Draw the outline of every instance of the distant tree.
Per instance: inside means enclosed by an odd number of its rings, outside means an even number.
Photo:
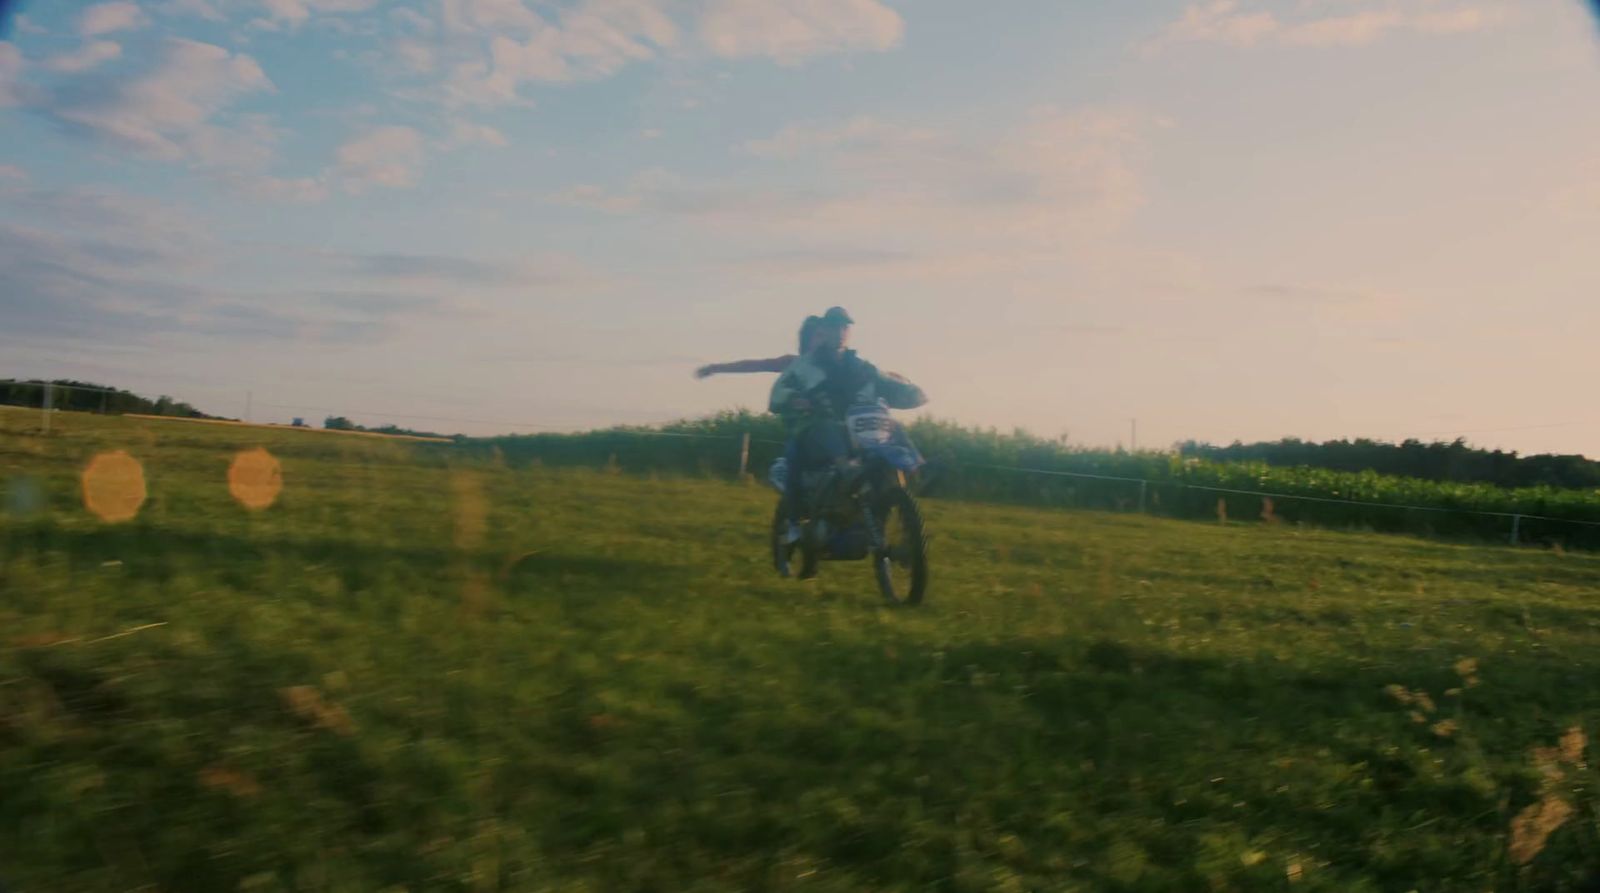
[[[326,418],[323,425],[324,429],[333,430],[343,430],[345,431],[358,430],[358,427],[346,417],[339,417],[331,416]]]
[[[1350,472],[1369,471],[1436,481],[1488,483],[1504,487],[1551,486],[1565,488],[1600,489],[1600,462],[1573,455],[1540,455],[1521,457],[1515,452],[1474,448],[1461,437],[1449,442],[1438,441],[1427,443],[1411,437],[1397,444],[1364,439],[1308,442],[1291,437],[1277,441],[1246,444],[1236,441],[1224,447],[1189,440],[1177,446],[1181,455],[1221,462],[1256,461],[1279,467],[1303,466]]]
[[[50,402],[54,408],[65,411],[123,414],[127,413],[202,418],[219,418],[204,413],[189,404],[166,396],[153,400],[122,390],[90,382],[59,379],[54,381],[32,380],[0,380],[0,404],[36,407],[42,406],[46,388],[50,389]]]

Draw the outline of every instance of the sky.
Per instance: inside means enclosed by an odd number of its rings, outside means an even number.
[[[1096,445],[1143,445],[1300,437],[1453,438],[1520,451],[1600,454],[1600,37],[1587,3],[1569,0],[1149,0],[1139,3],[937,0],[21,0],[0,43],[0,377],[78,377],[186,400],[209,412],[267,422],[341,414],[360,422],[479,434],[656,422],[765,403],[772,375],[691,376],[701,363],[790,353],[802,317],[841,304],[857,319],[851,341],[864,357],[925,387],[930,416]]]

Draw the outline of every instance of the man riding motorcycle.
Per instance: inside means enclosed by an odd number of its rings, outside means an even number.
[[[900,376],[882,372],[846,347],[852,319],[842,307],[831,307],[823,316],[817,331],[817,346],[783,371],[771,392],[769,410],[782,416],[791,441],[795,444],[795,465],[786,476],[782,515],[789,520],[788,542],[800,539],[799,518],[802,471],[829,466],[835,468],[834,484],[844,480],[850,469],[850,441],[844,415],[854,406],[882,401],[892,408],[913,409],[927,402],[922,390]]]

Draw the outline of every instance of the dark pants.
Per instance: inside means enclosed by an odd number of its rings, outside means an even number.
[[[793,459],[790,463],[783,497],[784,515],[792,520],[796,520],[801,496],[801,481],[803,472],[831,466],[849,455],[848,433],[843,423],[831,422],[813,422],[793,438]]]

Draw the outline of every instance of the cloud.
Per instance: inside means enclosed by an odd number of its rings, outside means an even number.
[[[410,127],[391,126],[371,128],[338,147],[333,162],[315,176],[278,176],[267,173],[284,133],[265,115],[239,113],[233,106],[251,94],[273,91],[274,87],[251,57],[193,41],[168,39],[159,58],[144,71],[125,79],[76,72],[80,61],[55,62],[55,69],[78,75],[35,95],[27,105],[76,134],[125,148],[147,159],[188,163],[239,194],[273,202],[312,203],[324,200],[337,188],[355,195],[373,187],[402,188],[414,185],[426,156],[422,134]],[[492,127],[457,122],[442,145],[450,149],[470,145],[505,146],[506,138]]]
[[[21,51],[12,43],[0,40],[0,109],[23,104],[23,90],[21,84],[21,79],[26,63]]]
[[[1241,12],[1239,0],[1211,0],[1211,2],[1189,5],[1180,20],[1168,26],[1156,42],[1161,45],[1189,42],[1218,42],[1241,46],[1253,45],[1279,32],[1283,25],[1274,13],[1269,11]]]
[[[394,256],[349,258],[330,272],[348,280],[347,287],[328,288],[327,271],[310,262],[327,256],[294,250],[293,280],[269,292],[238,292],[228,266],[235,254],[215,238],[207,226],[169,206],[142,198],[104,190],[51,190],[10,187],[0,181],[0,314],[6,321],[0,340],[44,337],[98,345],[200,337],[313,341],[342,344],[377,341],[404,318],[456,309],[459,303],[442,295],[413,292],[410,287],[464,287],[472,283],[523,284],[536,281],[521,264]]]
[[[905,25],[898,14],[878,0],[585,0],[543,13],[523,0],[441,0],[441,30],[456,38],[441,44],[449,52],[429,54],[409,44],[404,51],[414,72],[431,71],[430,61],[450,72],[435,95],[450,104],[510,104],[522,101],[521,90],[527,84],[559,84],[605,78],[632,64],[663,58],[736,58],[769,57],[789,65],[823,54],[890,50],[901,42]],[[476,37],[485,51],[461,51]],[[417,27],[410,15],[405,23]]]
[[[70,189],[22,188],[0,183],[0,220],[9,215],[32,226],[73,234],[100,242],[145,245],[160,252],[163,263],[186,268],[206,257],[214,246],[209,227],[159,201],[115,191],[87,187]]]
[[[790,277],[834,273],[853,275],[894,269],[919,260],[917,255],[904,251],[853,246],[824,246],[758,254],[742,258],[731,264],[734,268],[743,272],[766,276]]]
[[[0,181],[8,180],[17,181],[27,181],[31,178],[24,169],[15,165],[5,164],[0,164]]]
[[[380,0],[306,0],[309,6],[316,11],[331,14],[344,14],[364,12],[377,6]]]
[[[589,184],[576,185],[547,197],[551,203],[580,209],[613,213],[626,213],[638,210],[645,204],[635,181],[635,186],[623,193],[614,193],[602,187]]]
[[[768,57],[790,65],[811,56],[850,51],[886,51],[901,44],[905,24],[897,12],[875,0],[710,0],[698,25],[700,38],[714,55],[725,58]]]
[[[316,294],[316,299],[325,306],[335,310],[355,313],[367,316],[380,316],[397,310],[414,311],[433,309],[439,305],[438,299],[426,296],[401,294],[388,291],[325,291]]]
[[[118,43],[110,41],[94,41],[85,44],[76,51],[56,56],[45,62],[44,67],[51,71],[59,73],[79,73],[91,70],[122,56],[122,49]]]
[[[323,256],[325,268],[336,274],[382,285],[391,292],[396,287],[413,291],[447,289],[454,291],[492,289],[519,289],[569,283],[592,276],[577,268],[548,259],[536,262],[513,262],[456,257],[391,253],[387,254],[329,254]]]
[[[326,177],[287,178],[256,174],[223,175],[223,182],[241,194],[265,201],[289,204],[311,204],[323,201],[329,196],[330,192]]]
[[[433,46],[418,40],[403,37],[392,44],[393,53],[407,69],[416,74],[426,74],[431,73],[438,67],[437,52]]]
[[[1271,9],[1248,6],[1238,0],[1209,0],[1187,6],[1182,16],[1143,48],[1148,53],[1181,43],[1219,43],[1243,47],[1269,43],[1284,45],[1318,47],[1367,45],[1396,32],[1436,35],[1477,31],[1496,24],[1504,17],[1505,7],[1497,0],[1484,3],[1447,5],[1436,0],[1402,0],[1380,5],[1367,1],[1364,8],[1350,9],[1354,4],[1345,2],[1336,11],[1319,15],[1315,11],[1328,8],[1327,2],[1301,4],[1299,10],[1312,10],[1312,14],[1287,19]]]
[[[448,149],[476,146],[486,146],[496,148],[506,148],[510,141],[497,129],[489,126],[472,124],[467,122],[458,121],[453,123],[450,136],[444,145]]]
[[[84,11],[79,20],[78,33],[85,38],[97,37],[121,31],[132,30],[143,27],[149,23],[149,19],[136,3],[125,0],[92,5]]]
[[[848,233],[881,245],[884,239],[949,245],[977,241],[1018,246],[1113,231],[1123,225],[1145,201],[1140,170],[1147,133],[1160,122],[1132,110],[1091,108],[1069,111],[1043,107],[1009,129],[981,136],[859,117],[836,123],[801,123],[739,147],[742,154],[764,161],[783,186],[768,185],[761,167],[746,171],[742,179],[699,180],[657,170],[643,172],[619,190],[584,184],[551,197],[559,204],[612,213],[643,213],[692,218],[709,223],[782,229],[792,236],[822,231]]]
[[[265,27],[274,28],[280,23],[285,24],[292,28],[297,27],[310,18],[310,10],[305,0],[261,0],[263,6],[267,11],[269,18],[264,20],[257,20]]]
[[[611,213],[646,213],[736,224],[773,223],[819,209],[825,204],[827,196],[796,189],[757,188],[733,182],[701,181],[657,169],[638,174],[620,191],[587,184],[575,186],[549,197],[552,203],[583,209]]]
[[[1505,9],[1498,7],[1461,7],[1456,9],[1422,14],[1416,17],[1414,23],[1417,29],[1425,33],[1440,34],[1464,33],[1482,30],[1497,24],[1505,18]]]
[[[6,333],[92,337],[130,332],[159,332],[168,314],[194,294],[182,278],[200,269],[215,254],[213,241],[196,222],[158,202],[110,191],[91,189],[53,190],[0,185],[0,299],[0,311],[7,320]]]
[[[258,0],[269,16],[251,23],[256,27],[268,30],[296,29],[309,20],[313,14],[336,15],[368,11],[377,5],[378,0]]]
[[[241,159],[257,162],[270,153],[262,143],[272,135],[259,118],[250,119],[236,131],[216,123],[217,116],[239,99],[251,93],[270,91],[274,88],[254,59],[213,45],[169,37],[149,69],[129,77],[86,76],[73,79],[40,98],[36,109],[72,132],[116,145],[147,158],[227,167],[236,166]]]
[[[408,28],[417,34],[428,35],[432,34],[436,29],[434,21],[412,9],[408,7],[396,7],[390,10],[391,17],[399,24]]]
[[[1252,318],[1260,319],[1262,314],[1274,312],[1285,313],[1299,320],[1309,319],[1330,328],[1319,332],[1324,335],[1335,334],[1334,326],[1355,326],[1362,334],[1371,335],[1370,326],[1400,324],[1417,312],[1420,306],[1416,300],[1405,295],[1386,291],[1328,287],[1319,285],[1274,283],[1251,286],[1243,289],[1243,294],[1261,302],[1250,310]]]
[[[767,159],[788,159],[825,152],[880,153],[900,153],[918,146],[932,146],[940,142],[940,135],[934,130],[910,128],[887,123],[868,116],[858,116],[839,124],[820,125],[812,123],[793,124],[785,127],[772,137],[748,141],[740,148],[748,154]]]
[[[337,161],[334,173],[348,192],[359,193],[372,186],[387,188],[405,188],[413,185],[424,160],[423,138],[414,128],[400,126],[386,126],[374,129],[340,146],[337,152]]]
[[[138,263],[141,258],[135,253],[121,253],[114,263],[108,263],[106,255],[79,241],[25,227],[0,222],[0,312],[7,320],[7,336],[68,336],[94,338],[124,332],[148,333],[159,330],[162,320],[177,299],[177,292],[149,280],[149,265]]]
[[[93,70],[115,53],[90,45],[72,56],[55,58],[43,66],[65,76],[43,89],[19,83],[8,92],[0,79],[0,100],[10,99],[55,122],[69,134],[107,144],[146,159],[187,164],[242,195],[278,201],[314,201],[326,196],[326,185],[311,178],[285,179],[263,173],[272,162],[283,132],[265,115],[236,113],[232,106],[249,95],[273,91],[272,85],[253,58],[204,43],[173,38],[165,41],[144,68],[129,75],[101,73]],[[0,70],[4,67],[4,44],[0,44]]]
[[[225,21],[224,17],[209,0],[167,0],[155,9],[166,15],[185,15],[197,17],[207,21],[216,22]]]
[[[472,104],[510,103],[518,100],[518,89],[525,83],[559,83],[606,78],[632,62],[648,60],[676,42],[679,32],[672,20],[648,0],[586,0],[560,13],[555,23],[547,22],[519,3],[502,0],[462,0],[459,12],[467,22],[501,22],[504,31],[527,34],[522,41],[498,32],[490,41],[489,59],[457,64],[445,88],[450,100]],[[447,4],[447,24],[452,24]]]
[[[442,0],[442,20],[447,29],[458,32],[486,32],[510,30],[528,32],[543,26],[543,19],[518,0]]]
[[[1407,18],[1395,10],[1371,10],[1362,12],[1313,20],[1284,28],[1279,36],[1286,44],[1310,46],[1350,46],[1370,44],[1390,31],[1407,26]]]

